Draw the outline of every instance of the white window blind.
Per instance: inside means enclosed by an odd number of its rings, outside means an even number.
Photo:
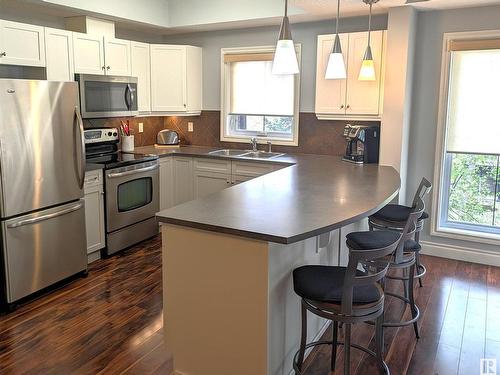
[[[230,63],[230,87],[229,114],[292,116],[294,115],[294,109],[295,77],[292,75],[272,75],[272,61],[266,60],[264,61],[236,61]]]
[[[473,50],[470,41],[460,50],[455,43],[455,48],[451,48],[452,59],[451,60],[448,102],[446,147],[448,152],[463,153],[500,154],[500,49]]]

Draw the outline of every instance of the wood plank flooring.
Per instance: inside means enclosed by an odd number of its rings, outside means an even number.
[[[161,255],[160,238],[156,237],[118,255],[91,264],[88,278],[78,280],[52,293],[22,306],[13,313],[0,317],[0,375],[34,374],[145,374],[169,374],[172,368],[172,360],[164,347],[162,334]],[[392,374],[436,375],[479,374],[479,358],[497,358],[500,366],[500,268],[486,266],[427,256],[422,258],[428,269],[423,288],[415,287],[415,296],[421,311],[421,339],[416,341],[412,327],[386,329],[385,337],[386,359]],[[329,346],[314,351],[307,360],[305,375],[331,374],[329,369],[330,357]],[[354,350],[351,356],[352,374],[377,374],[372,359]],[[353,328],[353,342],[374,347],[373,327],[361,324]],[[387,316],[394,319],[410,314],[398,300],[388,298]],[[339,349],[336,374],[341,374],[344,353]],[[392,290],[401,290],[399,283],[391,282],[387,286]],[[331,337],[328,330],[324,337]]]

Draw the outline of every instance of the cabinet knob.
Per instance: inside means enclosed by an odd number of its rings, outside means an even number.
[[[350,107],[350,105],[347,105],[346,108],[349,109]]]
[[[105,68],[109,70],[110,68],[110,66],[109,65]]]
[[[186,103],[185,105],[184,103],[184,107],[187,107]]]
[[[5,57],[7,55],[6,52],[1,52],[0,55],[0,57]]]
[[[105,70],[107,68],[104,66],[102,66],[102,70]]]
[[[343,109],[344,107],[344,105],[340,105],[340,109]]]

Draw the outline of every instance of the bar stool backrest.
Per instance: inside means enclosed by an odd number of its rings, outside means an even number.
[[[405,242],[413,237],[416,231],[417,227],[417,221],[421,216],[425,209],[425,204],[423,200],[417,195],[415,204],[413,209],[408,218],[404,228],[399,242],[396,250],[394,254],[394,261],[397,265],[403,262],[403,257]]]
[[[386,247],[369,250],[355,250],[351,249],[349,253],[349,259],[347,268],[344,279],[343,290],[341,305],[341,314],[351,315],[353,311],[353,292],[355,286],[371,285],[376,283],[386,276],[389,265],[387,256],[392,255],[395,251],[401,237],[401,234],[399,238],[396,242]],[[366,273],[359,275],[357,271],[360,265],[366,266]]]
[[[416,207],[419,197],[422,201],[426,195],[429,194],[432,188],[432,184],[424,177],[423,177],[420,183],[415,195],[412,203],[412,207]]]

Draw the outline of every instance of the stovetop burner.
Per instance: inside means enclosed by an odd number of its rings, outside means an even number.
[[[158,156],[149,154],[132,153],[124,152],[117,152],[108,154],[87,158],[87,162],[90,163],[100,164],[105,166],[105,169],[109,169],[131,165],[156,160],[158,159]]]

